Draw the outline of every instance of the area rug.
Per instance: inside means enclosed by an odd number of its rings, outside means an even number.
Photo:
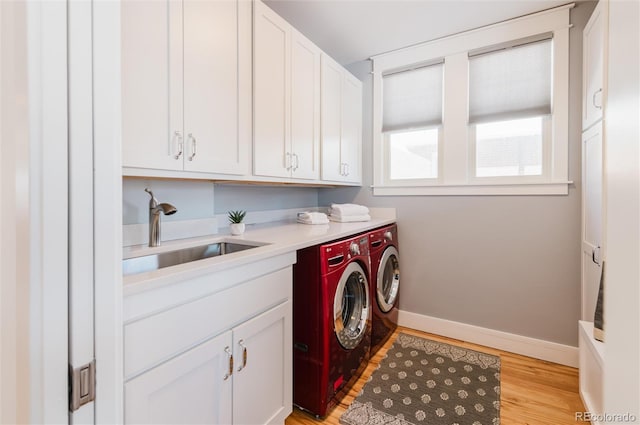
[[[500,421],[500,361],[499,357],[451,345],[400,333],[391,347],[360,393],[340,418],[340,423],[347,425],[374,425],[381,424],[402,425],[407,424],[452,425],[498,425]]]

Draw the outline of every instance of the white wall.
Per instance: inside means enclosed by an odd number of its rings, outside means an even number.
[[[215,184],[209,181],[187,180],[173,180],[126,178],[123,182],[123,224],[148,223],[148,208],[149,196],[143,189],[148,186],[154,193],[159,202],[166,202],[172,204],[178,209],[177,213],[170,216],[162,216],[161,221],[177,221],[210,218],[217,214],[223,214],[230,210],[263,211],[312,207],[318,205],[318,188],[312,188],[268,186],[232,185]]]
[[[610,414],[627,413],[635,415],[637,424],[640,419],[640,188],[640,28],[640,4],[636,1],[611,0],[609,4],[608,91],[605,126],[605,167],[607,248],[604,306],[604,322],[606,350],[604,372],[604,411]]]
[[[320,189],[319,204],[354,201],[372,206],[397,208],[402,269],[402,286],[400,296],[400,309],[410,312],[577,347],[577,322],[580,312],[580,167],[582,52],[582,30],[595,5],[591,2],[580,2],[571,12],[573,27],[570,32],[570,60],[569,179],[574,181],[567,196],[523,196],[373,197],[369,187],[372,183],[372,124],[370,62],[364,61],[347,67],[364,82],[363,118],[364,179],[362,189]]]

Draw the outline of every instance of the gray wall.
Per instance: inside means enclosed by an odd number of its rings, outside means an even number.
[[[147,223],[149,195],[143,191],[147,187],[152,190],[159,202],[169,202],[179,210],[176,214],[162,218],[163,221],[176,221],[206,218],[232,210],[261,211],[309,207],[318,206],[318,188],[308,188],[272,186],[222,185],[208,181],[125,178],[123,182],[123,224]]]
[[[320,189],[319,204],[324,205],[334,202],[355,202],[371,206],[397,208],[402,270],[400,308],[407,311],[569,345],[577,346],[577,322],[580,312],[581,126],[582,30],[595,5],[591,2],[579,3],[571,13],[573,27],[570,32],[570,68],[569,179],[573,181],[568,196],[457,196],[373,197],[369,187],[372,183],[372,124],[370,63],[366,61],[350,65],[349,69],[364,82],[363,113],[363,143],[364,179],[362,188]]]

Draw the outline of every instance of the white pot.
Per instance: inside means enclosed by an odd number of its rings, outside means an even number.
[[[230,226],[231,234],[234,235],[241,235],[244,233],[245,229],[245,223],[231,223]]]

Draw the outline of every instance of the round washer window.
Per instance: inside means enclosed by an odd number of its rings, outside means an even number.
[[[369,316],[369,298],[368,283],[365,272],[358,263],[351,263],[346,268],[341,277],[337,287],[334,302],[334,329],[339,342],[345,349],[352,349],[356,347],[364,337]]]
[[[377,292],[376,297],[380,308],[384,313],[388,312],[392,309],[397,297],[398,293],[400,278],[400,271],[398,257],[398,251],[392,246],[387,248],[384,252],[379,265],[376,284]]]

